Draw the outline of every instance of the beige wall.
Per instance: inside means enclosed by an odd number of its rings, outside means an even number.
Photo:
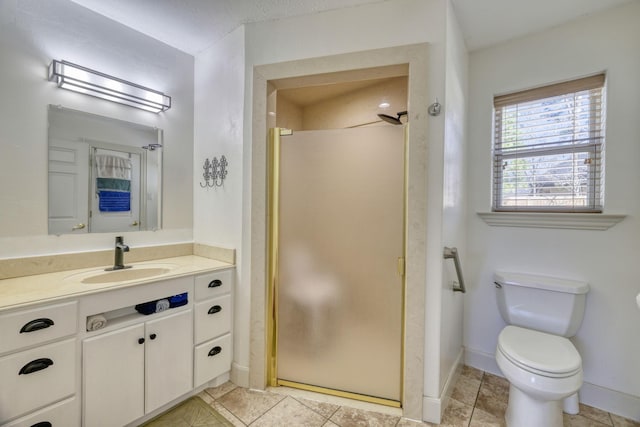
[[[381,122],[377,115],[379,113],[387,114],[395,117],[399,111],[407,111],[407,76],[400,76],[387,79],[362,88],[351,91],[323,100],[306,105],[297,105],[288,99],[285,91],[279,91],[277,105],[277,120],[278,126],[299,130],[337,129],[359,126]],[[391,105],[383,110],[377,106],[384,101]]]
[[[276,118],[276,127],[298,130],[303,130],[303,111],[302,107],[289,100],[278,91],[277,90],[276,112],[275,110]]]

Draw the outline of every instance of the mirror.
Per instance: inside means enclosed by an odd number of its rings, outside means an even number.
[[[164,133],[160,129],[65,108],[60,106],[49,105],[48,112],[48,234],[77,234],[95,232],[121,232],[159,229],[161,225],[162,139]]]

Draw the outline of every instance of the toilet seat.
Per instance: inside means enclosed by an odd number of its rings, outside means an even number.
[[[563,378],[573,376],[581,371],[581,357],[571,342],[566,338],[510,325],[504,328],[498,338],[498,349],[511,363],[528,372],[550,378]]]

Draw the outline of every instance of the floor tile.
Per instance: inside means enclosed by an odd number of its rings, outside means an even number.
[[[317,427],[323,426],[327,420],[319,414],[291,397],[286,397],[271,409],[250,425],[253,427],[292,426]]]
[[[422,422],[408,419],[404,418],[401,418],[396,426],[397,427],[438,427],[438,425],[429,423],[427,422]]]
[[[440,426],[443,427],[465,427],[469,424],[473,411],[473,407],[451,398],[448,403],[443,414]]]
[[[233,426],[238,427],[243,427],[247,425],[244,423],[232,413],[228,410],[221,404],[217,401],[213,401],[210,405],[221,415],[227,419]]]
[[[231,425],[222,415],[212,410],[211,406],[198,397],[192,397],[176,406],[171,410],[161,415],[144,425],[146,427],[227,427]]]
[[[500,418],[494,416],[480,409],[474,408],[469,427],[506,427],[506,422],[504,417]]]
[[[216,410],[236,427],[296,427],[300,426],[321,427],[356,427],[360,426],[373,427],[435,427],[435,424],[399,418],[401,411],[391,407],[387,414],[384,408],[379,412],[375,405],[361,407],[362,403],[343,399],[334,401],[321,394],[316,401],[316,395],[295,390],[288,394],[284,386],[267,392],[252,391],[238,387],[229,382],[216,387],[207,389],[198,396]],[[504,416],[508,402],[509,382],[504,378],[465,366],[462,369],[446,408],[440,426],[445,427],[505,427]],[[640,423],[580,403],[580,413],[576,415],[563,414],[564,427],[640,427]],[[181,418],[176,416],[175,423],[170,427],[191,427],[197,424],[184,424]]]
[[[481,380],[474,378],[470,376],[461,375],[458,379],[453,389],[451,396],[452,398],[468,405],[474,406],[475,405],[481,383]]]
[[[607,426],[607,424],[602,423],[592,419],[586,417],[579,414],[575,415],[563,414],[563,421],[564,427],[600,427]]]
[[[611,418],[608,412],[583,404],[579,404],[579,415],[583,416],[590,419],[597,421],[609,426],[613,426]]]
[[[342,407],[331,417],[331,421],[341,427],[387,427],[396,425],[400,418],[385,414],[344,407]]]
[[[613,420],[613,425],[616,427],[640,427],[640,422],[637,422],[617,415],[611,414],[612,422]]]
[[[466,365],[464,365],[461,372],[461,376],[463,376],[479,380],[482,380],[484,373],[483,371]]]
[[[341,406],[333,404],[326,402],[322,402],[296,397],[296,400],[307,407],[324,417],[325,419],[329,419]]]
[[[218,399],[224,395],[232,391],[238,387],[238,386],[228,381],[216,387],[208,388],[205,390],[209,395],[215,399]]]
[[[509,384],[506,379],[490,374],[485,373],[479,391],[475,407],[482,410],[498,419],[504,418],[508,402]]]
[[[246,424],[250,424],[267,411],[273,407],[279,402],[285,398],[285,396],[250,390],[238,387],[216,400],[219,403]]]

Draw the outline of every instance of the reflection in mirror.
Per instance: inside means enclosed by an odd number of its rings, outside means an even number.
[[[48,112],[49,127],[48,146],[49,154],[48,183],[48,234],[60,234],[98,232],[117,232],[160,229],[161,225],[162,137],[162,130],[151,127],[50,105]]]

